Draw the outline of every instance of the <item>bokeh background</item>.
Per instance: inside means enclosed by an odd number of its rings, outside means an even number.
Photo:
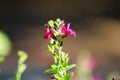
[[[4,31],[9,37],[12,43],[12,49],[10,55],[8,56],[4,62],[0,63],[0,80],[7,80],[7,78],[11,78],[15,73],[17,66],[17,62],[18,58],[16,54],[18,50],[23,50],[28,53],[29,58],[26,62],[26,63],[28,67],[23,76],[23,80],[49,80],[49,76],[43,74],[43,71],[48,68],[53,62],[51,54],[47,51],[47,47],[48,41],[43,39],[44,33],[44,25],[48,20],[53,19],[55,20],[57,18],[63,19],[67,22],[65,23],[71,22],[71,28],[75,30],[77,34],[77,37],[73,38],[75,37],[70,36],[65,40],[64,45],[64,51],[69,53],[70,59],[70,63],[77,63],[78,58],[77,57],[80,52],[85,50],[89,51],[89,52],[95,60],[96,62],[96,67],[93,73],[93,74],[102,76],[104,80],[109,73],[115,70],[119,71],[120,69],[120,15],[120,1],[118,0],[23,0],[11,0],[9,1],[5,0],[1,0],[0,3],[0,30]],[[74,76],[76,80],[77,80],[77,76]],[[76,71],[74,68],[72,71]]]

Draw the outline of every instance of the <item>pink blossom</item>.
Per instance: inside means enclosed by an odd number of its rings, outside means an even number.
[[[92,57],[90,60],[90,64],[89,69],[92,70],[95,68],[95,61]]]
[[[86,58],[82,59],[81,65],[83,69],[87,70],[88,71],[92,71],[95,67],[95,60],[92,58]]]
[[[76,36],[76,32],[69,28],[70,27],[70,23],[68,23],[67,26],[63,26],[61,29],[61,33],[62,32],[66,35],[64,36],[68,36],[70,34],[74,36],[75,37]]]
[[[114,76],[112,79],[113,80],[117,80]]]
[[[61,26],[62,23],[63,25],[65,21],[63,19],[60,23]]]
[[[50,27],[47,27],[45,37],[44,35],[44,39],[49,39],[53,37],[54,35],[52,31],[50,31]]]

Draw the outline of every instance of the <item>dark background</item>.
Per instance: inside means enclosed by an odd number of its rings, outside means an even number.
[[[65,43],[64,48],[66,52],[68,52],[71,58],[70,63],[76,63],[76,58],[79,53],[83,50],[89,50],[92,56],[95,58],[96,62],[96,68],[94,73],[102,75],[104,77],[112,71],[116,70],[120,71],[120,62],[119,64],[120,58],[120,19],[120,1],[118,0],[33,0],[35,1],[29,0],[24,0],[26,1],[18,0],[11,0],[9,1],[5,0],[1,0],[0,3],[0,30],[1,30],[7,33],[13,45],[11,53],[6,59],[3,63],[0,63],[1,70],[0,75],[1,80],[6,80],[6,78],[10,78],[15,72],[17,65],[17,58],[16,54],[18,50],[23,50],[27,52],[29,56],[28,61],[27,59],[26,63],[28,66],[28,68],[25,73],[23,78],[26,80],[48,80],[47,76],[46,75],[42,73],[42,71],[48,68],[52,62],[51,56],[47,50],[47,41],[43,39],[44,33],[44,25],[48,20],[53,19],[59,18],[64,19],[67,23],[71,21],[71,27],[77,32],[77,36],[76,38],[70,37],[69,38],[65,40]]]
[[[33,0],[35,1],[29,0],[24,0],[26,1],[18,0],[11,0],[9,1],[5,0],[1,0],[0,3],[0,25],[1,29],[6,31],[10,36],[13,36],[13,33],[10,33],[15,31],[15,33],[18,31],[12,29],[30,27],[34,27],[31,25],[36,25],[40,26],[44,24],[42,23],[46,23],[46,21],[52,18],[53,19],[59,18],[58,17],[63,19],[63,18],[67,21],[71,22],[75,24],[83,24],[83,22],[87,22],[85,20],[89,18],[104,18],[119,19],[120,17],[120,9],[119,11],[120,5],[119,6],[120,1],[118,0]],[[83,26],[79,26],[80,29]],[[35,27],[37,26],[33,26]]]

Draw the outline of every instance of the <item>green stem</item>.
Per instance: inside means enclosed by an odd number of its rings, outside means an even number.
[[[16,74],[16,79],[14,80],[21,80],[21,74],[19,73]]]
[[[21,80],[21,77],[27,66],[26,67],[26,63],[25,65],[24,62],[27,58],[27,54],[26,53],[22,51],[18,51],[18,56],[19,58],[18,62],[17,71],[15,76],[15,80]]]
[[[58,50],[59,58],[59,65],[61,65],[61,51],[60,46]]]
[[[60,77],[62,77],[63,78],[66,73],[66,71],[65,73],[62,67],[62,53],[61,55],[62,51],[62,45],[61,44],[62,42],[60,40],[59,45],[58,51],[59,57],[59,62],[60,68],[59,66]]]
[[[62,58],[63,58],[63,54],[61,54],[65,52],[62,51],[63,46],[62,43],[62,41],[54,40],[53,42],[53,39],[51,39],[49,45],[48,50],[49,48],[49,50],[52,54],[54,59],[55,65],[57,65],[58,72],[53,74],[58,76],[59,77],[54,77],[58,80],[63,80],[65,75],[66,75],[66,71],[64,70],[63,63],[64,62]],[[54,45],[53,43],[54,41]],[[66,59],[65,58],[65,60],[66,60]]]

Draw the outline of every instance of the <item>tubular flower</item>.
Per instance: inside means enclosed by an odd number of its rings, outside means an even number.
[[[46,32],[45,37],[44,35],[44,39],[48,39],[53,38],[54,34],[53,33],[50,29],[50,27],[48,26],[45,32]]]
[[[74,36],[75,37],[76,36],[76,32],[71,29],[70,28],[70,23],[68,23],[67,26],[65,26],[61,27],[61,32],[62,32],[66,35],[64,36],[68,36],[70,34]]]

